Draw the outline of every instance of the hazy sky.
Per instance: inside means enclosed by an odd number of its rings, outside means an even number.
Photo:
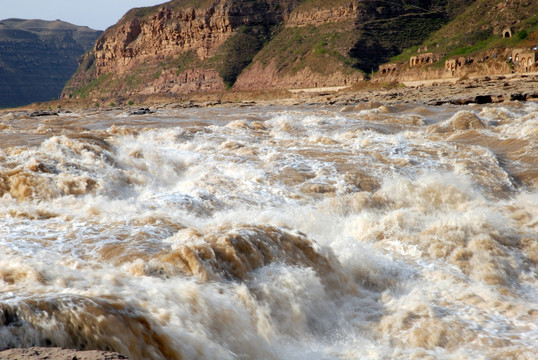
[[[136,7],[155,5],[166,2],[168,0],[0,0],[0,20],[11,18],[54,20],[59,19],[76,25],[87,26],[94,29],[103,30],[114,24],[131,8]]]

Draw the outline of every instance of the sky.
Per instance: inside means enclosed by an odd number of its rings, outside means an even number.
[[[134,7],[149,6],[166,2],[168,0],[0,0],[0,20],[11,18],[54,20],[57,19],[81,26],[86,26],[98,30],[104,30],[110,26],[114,25],[127,11]]]

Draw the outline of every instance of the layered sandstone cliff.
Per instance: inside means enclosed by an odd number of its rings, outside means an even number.
[[[186,93],[198,91],[218,91],[224,89],[226,79],[223,75],[227,57],[234,51],[226,48],[226,42],[237,34],[245,27],[257,27],[261,33],[283,21],[294,4],[295,0],[265,1],[244,1],[216,0],[208,5],[195,7],[190,5],[188,1],[174,1],[164,4],[147,15],[138,16],[136,10],[131,11],[117,24],[107,30],[81,62],[81,66],[64,91],[64,96],[74,97],[109,97],[113,93],[128,97],[135,94],[166,93]]]
[[[204,60],[215,53],[216,49],[227,39],[238,25],[233,22],[238,20],[228,16],[229,10],[227,1],[217,1],[210,9],[199,9],[191,8],[175,10],[165,7],[160,8],[154,15],[145,19],[136,18],[132,20],[123,22],[107,31],[96,43],[94,51],[96,70],[97,76],[106,73],[115,73],[122,74],[141,63],[155,59],[162,60],[169,56],[190,51],[194,51],[200,60]]]
[[[139,95],[161,94],[180,95],[195,92],[215,92],[230,88],[242,90],[337,86],[350,85],[365,78],[363,63],[382,63],[385,56],[394,55],[408,43],[421,42],[428,33],[407,35],[408,40],[385,46],[381,58],[375,52],[376,46],[369,46],[369,37],[373,36],[364,24],[369,23],[377,24],[422,14],[429,18],[434,17],[440,21],[446,17],[443,7],[438,5],[460,0],[439,0],[434,10],[427,0],[397,0],[390,6],[380,1],[340,0],[329,1],[313,0],[174,0],[159,6],[132,10],[117,24],[106,31],[99,39],[92,50],[81,59],[79,69],[64,90],[63,97],[85,99],[99,103],[112,98],[123,100]],[[404,25],[399,31],[410,32]]]

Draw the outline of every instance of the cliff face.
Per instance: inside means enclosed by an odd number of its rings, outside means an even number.
[[[219,91],[232,84],[243,67],[247,65],[268,35],[272,27],[282,22],[296,1],[292,0],[241,1],[217,0],[209,4],[184,1],[173,1],[147,11],[136,9],[126,14],[117,25],[109,29],[100,37],[92,51],[87,54],[78,71],[64,91],[64,96],[87,97],[91,94],[92,98],[98,93],[107,98],[112,93],[127,97],[132,95],[158,93],[178,94],[200,91]]]
[[[312,0],[176,0],[159,6],[132,10],[117,24],[106,31],[99,39],[92,50],[82,59],[79,69],[64,90],[63,97],[80,98],[98,102],[114,97],[120,101],[141,94],[161,93],[179,95],[197,91],[220,91],[232,87],[239,90],[255,90],[271,88],[314,87],[348,85],[364,78],[363,70],[370,71],[370,64],[378,64],[411,42],[421,42],[436,26],[427,26],[417,31],[404,20],[415,17],[429,21],[435,19],[435,25],[449,18],[447,4],[455,1],[464,2],[473,0],[396,0],[389,5],[381,1],[336,0],[330,1]],[[367,27],[366,24],[391,24],[390,19],[403,19],[400,29],[392,29],[393,33],[413,34],[407,42],[396,36],[397,43],[369,44],[369,39],[380,35],[373,31],[379,25]]]
[[[292,11],[282,30],[257,54],[252,63],[239,77],[235,86],[239,89],[255,89],[261,86],[272,88],[280,88],[334,86],[347,86],[365,78],[365,75],[377,70],[378,66],[408,47],[419,44],[430,34],[464,9],[472,0],[395,0],[390,2],[373,0],[354,1],[336,0],[332,1],[310,0],[303,2]]]
[[[97,75],[112,72],[122,74],[133,66],[146,60],[163,59],[170,55],[191,51],[195,52],[199,60],[204,60],[213,55],[216,50],[230,35],[237,24],[233,24],[234,19],[227,16],[229,11],[226,1],[220,1],[209,9],[181,9],[174,11],[166,7],[160,8],[156,14],[146,19],[136,18],[130,21],[124,22],[106,32],[96,43],[94,52]]]
[[[257,53],[252,62],[239,76],[234,86],[237,90],[256,90],[268,88],[303,88],[341,86],[350,85],[365,78],[364,74],[354,66],[355,60],[349,56],[349,52],[356,40],[355,21],[357,15],[358,1],[334,1],[327,4],[321,4],[316,1],[304,1],[291,12],[279,32]]]
[[[90,49],[101,32],[84,27],[80,27],[59,21],[24,20],[18,19],[0,20],[0,107],[18,106],[38,101],[45,101],[58,98],[66,82],[70,78],[77,68],[77,61],[80,56]]]

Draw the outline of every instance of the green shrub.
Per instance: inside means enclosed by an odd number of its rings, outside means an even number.
[[[518,39],[522,40],[527,38],[528,36],[528,34],[526,30],[525,29],[521,29],[523,30],[520,30],[517,34]]]
[[[97,88],[102,84],[109,78],[111,74],[102,74],[102,75],[90,81],[90,82],[74,91],[72,95],[75,97],[79,96],[83,99],[87,98],[90,93]]]
[[[327,53],[327,49],[325,48],[328,44],[327,41],[323,40],[316,44],[314,48],[314,52],[319,55]]]

